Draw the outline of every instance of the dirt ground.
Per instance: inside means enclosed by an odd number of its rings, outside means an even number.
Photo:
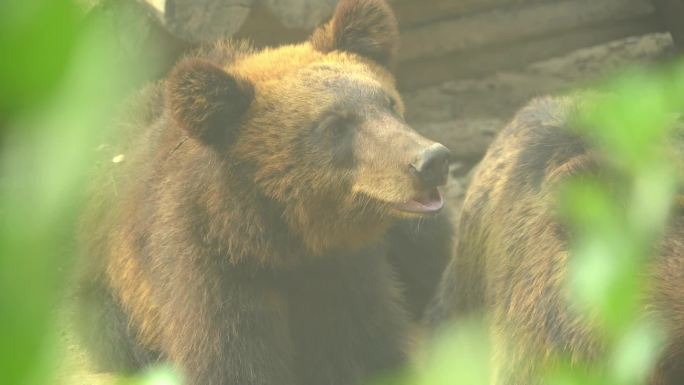
[[[485,77],[455,80],[431,87],[404,93],[408,121],[421,133],[446,145],[453,151],[455,161],[451,166],[452,177],[444,192],[456,220],[470,173],[496,134],[520,107],[536,96],[566,92],[578,88],[588,87],[605,76],[628,67],[648,65],[665,60],[673,55],[674,49],[670,34],[651,34],[621,40],[572,52],[566,55],[534,63],[518,70],[495,73]],[[60,336],[65,345],[62,364],[58,369],[60,384],[69,385],[103,385],[115,383],[109,375],[92,374],[86,356],[73,341],[71,330],[65,327]]]

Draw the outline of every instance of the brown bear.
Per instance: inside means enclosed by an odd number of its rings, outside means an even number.
[[[449,150],[413,132],[403,119],[404,108],[389,69],[398,45],[397,23],[388,5],[382,0],[342,0],[330,22],[317,29],[308,42],[256,51],[244,44],[222,42],[180,62],[165,80],[151,86],[133,104],[136,118],[116,134],[125,137],[121,145],[112,145],[116,160],[100,171],[80,231],[85,266],[77,290],[79,331],[102,370],[130,371],[161,361],[170,361],[191,385],[284,385],[357,384],[401,365],[408,351],[410,317],[389,259],[405,260],[397,242],[449,242],[449,227],[438,214],[443,203],[438,187],[447,179]],[[414,224],[396,225],[400,221],[414,221],[428,218],[440,236],[420,235]],[[426,253],[451,251],[446,246],[407,247],[415,259],[430,259]]]
[[[455,251],[427,317],[430,325],[436,329],[448,322],[483,316],[490,320],[493,349],[493,384],[522,385],[540,384],[547,368],[563,355],[574,362],[595,362],[603,353],[595,322],[573,310],[568,301],[569,229],[556,213],[556,194],[558,183],[574,175],[610,176],[607,160],[574,129],[573,117],[585,96],[539,98],[522,110],[498,136],[479,165],[467,192],[455,242]],[[648,273],[653,277],[653,294],[647,302],[646,308],[661,318],[670,329],[669,345],[652,380],[652,384],[679,384],[684,376],[681,364],[684,360],[684,229],[684,212],[675,210],[667,233]]]

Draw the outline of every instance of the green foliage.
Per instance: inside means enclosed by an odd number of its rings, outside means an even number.
[[[89,25],[80,21],[83,17],[72,0],[12,0],[0,2],[0,52],[4,53],[0,65],[0,204],[0,348],[0,383],[11,385],[54,384],[55,367],[61,357],[54,322],[74,253],[73,245],[75,214],[82,201],[83,182],[95,148],[113,109],[127,88],[129,74],[116,67],[115,50],[98,25]],[[163,382],[151,380],[150,384]]]
[[[570,181],[561,194],[561,206],[575,233],[570,286],[575,304],[596,322],[602,330],[609,354],[606,363],[586,363],[598,368],[605,367],[605,371],[597,369],[592,374],[598,383],[621,385],[644,383],[655,362],[665,336],[656,321],[643,314],[644,302],[650,284],[646,272],[653,250],[663,234],[680,180],[679,159],[673,156],[681,142],[674,142],[673,121],[676,112],[684,111],[684,66],[667,73],[630,72],[609,83],[606,95],[590,101],[580,113],[579,120],[582,133],[593,141],[607,159],[612,161],[611,170],[600,179],[589,180],[582,178]],[[582,384],[587,382],[565,370],[551,383]]]
[[[129,379],[122,379],[115,384],[117,385],[182,385],[178,375],[169,367],[158,367],[147,372],[138,377]]]
[[[489,384],[490,376],[490,357],[491,353],[488,332],[484,324],[475,320],[469,320],[464,322],[457,328],[447,330],[428,347],[428,355],[426,359],[426,366],[420,370],[412,384],[419,385],[448,385],[459,384],[466,385]]]
[[[3,54],[3,59],[0,64],[0,83],[3,91],[0,95],[0,113],[37,105],[35,100],[44,100],[49,92],[53,91],[64,74],[76,46],[76,41],[81,32],[78,22],[78,11],[70,0],[34,0],[30,1],[8,0],[0,3],[0,44]]]

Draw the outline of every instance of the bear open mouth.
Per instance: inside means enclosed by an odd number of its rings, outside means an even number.
[[[406,202],[393,204],[395,208],[401,211],[413,213],[433,213],[439,211],[443,206],[443,196],[437,188],[432,189],[420,194]]]

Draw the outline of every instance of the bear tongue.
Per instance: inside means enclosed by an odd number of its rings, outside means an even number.
[[[443,205],[443,198],[440,192],[436,187],[430,190],[421,194],[413,199],[416,202],[420,204],[430,211],[435,211],[441,209]]]
[[[422,193],[407,202],[396,205],[397,208],[403,211],[418,213],[430,213],[439,211],[443,205],[443,198],[437,187]]]

